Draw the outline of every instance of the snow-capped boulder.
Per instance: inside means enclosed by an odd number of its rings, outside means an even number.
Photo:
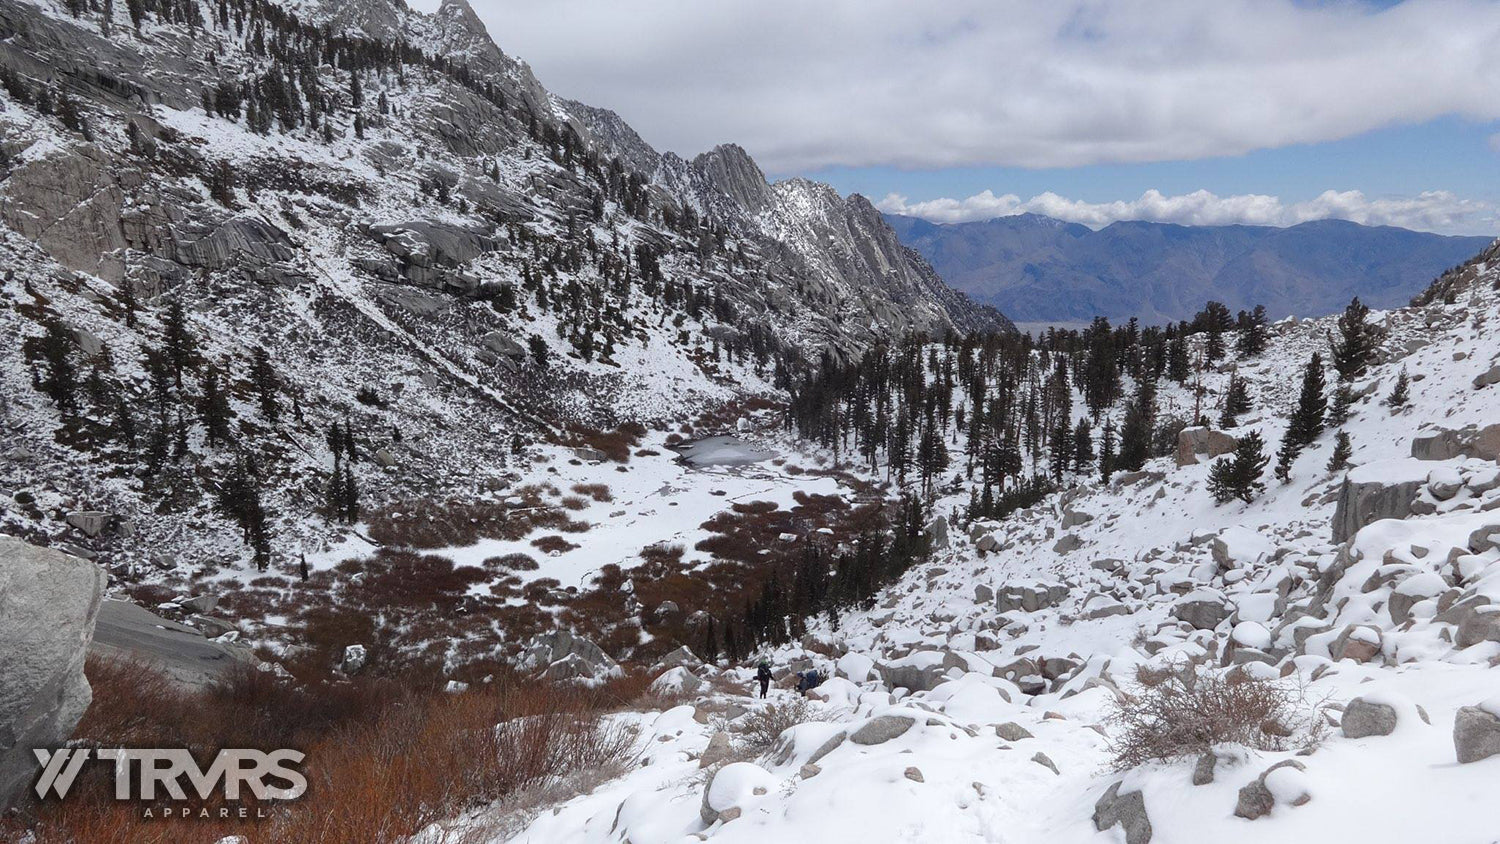
[[[672,668],[681,667],[691,670],[699,667],[703,664],[687,646],[681,646],[665,655],[652,666],[652,672],[663,672]]]
[[[1475,457],[1487,460],[1500,459],[1500,422],[1480,428],[1472,425],[1456,430],[1438,427],[1431,432],[1412,438],[1410,454],[1415,459],[1431,461],[1443,461],[1461,457]]]
[[[838,659],[835,669],[836,676],[844,677],[855,683],[862,683],[869,680],[875,668],[874,660],[862,653],[851,651]]]
[[[1307,802],[1311,798],[1303,774],[1306,766],[1295,760],[1285,760],[1273,765],[1248,784],[1240,789],[1234,815],[1249,820],[1254,820],[1268,815],[1279,802],[1296,806]]]
[[[1461,707],[1456,714],[1453,735],[1457,759],[1461,763],[1472,763],[1500,754],[1500,699],[1493,699],[1477,706]]]
[[[545,679],[560,681],[573,681],[594,684],[621,674],[620,666],[595,643],[577,636],[566,630],[557,630],[534,637],[519,663],[524,670],[539,671]]]
[[[1199,630],[1213,630],[1230,615],[1230,609],[1220,592],[1210,589],[1204,588],[1193,591],[1179,599],[1171,611],[1173,616]]]
[[[367,648],[361,644],[353,644],[346,646],[338,667],[341,672],[351,676],[361,671],[367,663],[368,657]]]
[[[1500,363],[1493,366],[1473,379],[1473,387],[1477,390],[1495,384],[1500,383]]]
[[[747,762],[737,762],[724,766],[711,774],[705,784],[699,815],[705,824],[712,824],[719,820],[726,823],[739,818],[744,811],[772,792],[780,785],[775,776],[754,764]]]
[[[941,550],[949,547],[949,527],[947,518],[939,515],[928,522],[925,529],[925,534],[933,550]]]
[[[1467,648],[1485,642],[1500,642],[1500,607],[1490,603],[1489,599],[1483,596],[1475,595],[1460,600],[1439,615],[1437,619],[1458,625],[1454,637],[1454,643],[1459,649]]]
[[[1364,698],[1355,698],[1346,705],[1341,723],[1341,730],[1346,738],[1360,738],[1372,736],[1388,736],[1395,730],[1398,720],[1396,708],[1390,704],[1364,700]]]
[[[1369,662],[1380,656],[1383,643],[1383,635],[1381,629],[1372,625],[1362,624],[1346,626],[1329,646],[1330,657],[1336,661],[1344,659],[1351,659],[1358,662]]]
[[[1362,527],[1382,519],[1404,519],[1413,514],[1412,502],[1427,480],[1432,468],[1421,461],[1409,459],[1394,459],[1369,463],[1349,471],[1340,490],[1333,519],[1332,539],[1336,543],[1343,542],[1354,536]]]
[[[867,746],[881,744],[904,735],[915,723],[915,719],[909,716],[887,714],[873,718],[850,735],[849,740],[854,743]]]
[[[732,752],[732,745],[728,734],[723,731],[718,731],[712,737],[699,759],[699,769],[708,768],[718,764],[728,758]]]
[[[1109,787],[1096,803],[1092,818],[1096,831],[1105,831],[1118,824],[1124,831],[1126,844],[1147,844],[1152,840],[1153,830],[1146,808],[1143,793],[1138,790],[1120,794],[1123,782],[1116,782]]]
[[[21,792],[37,772],[33,748],[52,747],[68,739],[93,697],[83,670],[105,584],[105,572],[87,561],[0,535],[0,651],[5,665],[0,685],[0,811]]]
[[[1230,569],[1239,564],[1253,564],[1269,557],[1275,552],[1275,544],[1260,531],[1242,526],[1233,526],[1220,531],[1210,542],[1211,556],[1221,569]]]
[[[1200,454],[1209,459],[1233,452],[1238,443],[1236,438],[1225,433],[1204,427],[1188,427],[1179,432],[1176,455],[1176,464],[1178,468],[1198,464]]]
[[[1083,543],[1082,539],[1076,534],[1072,533],[1067,533],[1056,541],[1053,546],[1053,552],[1060,554],[1068,554],[1082,547]]]
[[[1020,610],[1029,613],[1056,606],[1068,596],[1069,590],[1066,585],[1053,583],[1024,586],[1006,586],[996,593],[997,610],[1002,613]]]
[[[686,667],[678,666],[664,672],[652,682],[649,688],[651,693],[662,696],[694,695],[706,685],[704,681],[690,672]]]
[[[1231,633],[1232,642],[1241,647],[1265,650],[1270,647],[1272,641],[1270,632],[1262,624],[1252,621],[1242,621],[1234,627]]]
[[[875,666],[883,684],[891,689],[905,688],[911,691],[929,691],[934,688],[942,681],[945,671],[946,653],[938,651],[919,651],[888,663],[882,663]]]
[[[995,733],[1001,738],[1007,741],[1014,742],[1026,739],[1032,738],[1033,734],[1020,725],[1014,722],[1006,722],[995,726]]]
[[[117,517],[107,512],[95,511],[74,511],[67,514],[66,519],[67,523],[80,531],[86,536],[91,538],[98,536],[113,525]]]
[[[1418,602],[1441,595],[1449,588],[1447,582],[1439,575],[1433,572],[1422,572],[1406,578],[1400,582],[1392,592],[1387,603],[1388,612],[1393,624],[1400,625],[1411,619],[1411,609]]]

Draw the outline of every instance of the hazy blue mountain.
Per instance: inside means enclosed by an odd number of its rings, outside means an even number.
[[[1273,318],[1289,315],[1314,316],[1335,312],[1356,295],[1376,308],[1403,304],[1441,273],[1484,248],[1493,238],[1444,236],[1392,227],[1371,227],[1338,220],[1315,221],[1287,228],[1248,226],[1187,226],[1146,222],[1118,222],[1098,231],[1042,216],[1029,214],[946,226],[896,214],[887,217],[902,241],[927,259],[948,284],[1022,322],[1086,320],[1100,314],[1114,319],[1135,316],[1150,324],[1191,317],[1209,299],[1219,299],[1235,310],[1263,303]]]

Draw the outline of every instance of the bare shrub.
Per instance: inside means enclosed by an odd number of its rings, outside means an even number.
[[[560,553],[576,549],[581,546],[570,542],[557,535],[547,535],[530,541],[532,545],[545,553]]]
[[[539,568],[538,562],[526,554],[513,553],[500,556],[488,558],[482,562],[485,569],[507,569],[517,571],[533,571]]]
[[[362,679],[304,688],[264,672],[244,671],[204,691],[181,690],[138,662],[90,659],[87,668],[95,698],[74,738],[98,745],[184,746],[202,755],[221,747],[292,747],[305,751],[309,788],[303,800],[286,804],[246,803],[267,810],[264,820],[218,820],[219,797],[204,803],[214,821],[142,820],[138,807],[113,800],[113,782],[99,766],[84,771],[65,804],[29,802],[16,818],[0,818],[0,840],[28,840],[36,844],[162,844],[212,842],[237,833],[253,844],[276,842],[395,844],[431,824],[519,795],[525,802],[560,801],[626,770],[636,736],[599,712],[619,695],[637,694],[635,681],[607,690],[586,691],[533,682],[501,681],[464,694],[446,694],[431,680],[400,683]]]
[[[1118,700],[1107,722],[1114,728],[1109,744],[1116,767],[1123,770],[1148,762],[1165,762],[1201,755],[1217,744],[1235,744],[1259,750],[1276,751],[1315,741],[1319,719],[1301,691],[1276,680],[1256,678],[1242,672],[1222,673],[1185,664],[1157,669],[1138,668],[1139,693]]]
[[[571,491],[577,495],[591,498],[597,502],[606,502],[613,501],[613,495],[608,485],[601,483],[578,483],[571,486]]]
[[[767,705],[744,716],[742,723],[742,734],[748,747],[752,749],[763,750],[773,745],[785,730],[800,724],[814,721],[825,720],[820,712],[801,696],[782,696]]]

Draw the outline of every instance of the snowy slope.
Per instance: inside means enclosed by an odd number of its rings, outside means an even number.
[[[744,841],[791,838],[830,841],[1202,841],[1494,842],[1500,835],[1488,795],[1500,770],[1500,755],[1460,765],[1454,722],[1496,712],[1500,628],[1483,610],[1500,595],[1500,427],[1499,375],[1500,266],[1480,261],[1468,267],[1450,301],[1375,314],[1387,330],[1382,361],[1354,385],[1367,394],[1344,427],[1356,445],[1351,471],[1325,471],[1333,436],[1327,433],[1297,461],[1290,485],[1274,481],[1253,504],[1216,505],[1205,489],[1208,461],[1180,467],[1169,457],[1107,485],[1091,479],[997,523],[951,524],[949,545],[883,595],[874,609],[820,622],[803,642],[770,655],[779,673],[813,666],[837,676],[818,689],[809,719],[762,752],[750,747],[746,724],[764,704],[749,697],[750,668],[698,669],[713,685],[679,698],[685,705],[642,718],[641,768],[621,779],[541,813],[508,841]],[[1284,685],[1307,715],[1311,730],[1280,751],[1217,747],[1211,783],[1195,785],[1196,759],[1117,770],[1113,762],[1115,700],[1141,692],[1135,669],[1187,661],[1213,672],[1241,672]],[[1265,356],[1238,364],[1258,407],[1232,435],[1259,429],[1274,447],[1295,398],[1295,377],[1311,350],[1325,350],[1332,319],[1281,323]],[[1410,510],[1366,525],[1345,543],[1333,540],[1333,521],[1346,480],[1353,487],[1410,484]],[[1350,737],[1339,723],[1355,698],[1393,713],[1394,732]],[[1404,367],[1412,376],[1410,407],[1394,413],[1380,402]],[[1138,794],[1150,832],[1110,825],[1112,806],[1137,825],[1141,816],[1109,799]],[[701,770],[698,759],[721,731],[737,752]],[[1253,820],[1235,813],[1263,792],[1269,811]],[[958,485],[938,511],[961,508],[969,491]],[[1439,443],[1457,442],[1486,456],[1448,455]],[[1166,392],[1162,405],[1191,405],[1188,394]],[[785,705],[796,692],[774,689],[771,702]]]

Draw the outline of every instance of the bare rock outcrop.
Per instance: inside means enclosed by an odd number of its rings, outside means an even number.
[[[83,668],[105,584],[104,571],[88,561],[0,535],[0,799],[1,810],[22,792],[36,770],[32,748],[55,746],[68,739],[93,698]]]

